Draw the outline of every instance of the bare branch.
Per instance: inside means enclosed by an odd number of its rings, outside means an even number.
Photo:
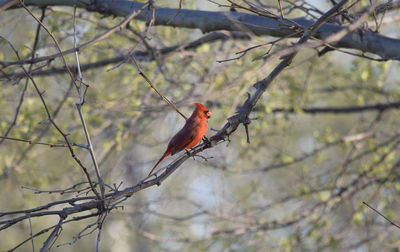
[[[181,112],[179,110],[173,103],[158,90],[147,76],[140,68],[134,56],[132,54],[131,57],[132,60],[136,66],[139,73],[145,80],[156,93],[168,104],[179,114],[186,120],[187,120],[187,117]]]
[[[276,108],[271,110],[272,113],[290,113],[303,112],[307,114],[330,113],[338,114],[341,113],[347,114],[348,113],[355,113],[373,111],[383,112],[389,109],[396,109],[400,108],[400,101],[395,101],[393,102],[383,103],[379,103],[361,106],[353,106],[331,107],[314,107],[297,109],[291,108],[287,109],[283,108]]]
[[[215,135],[210,138],[212,145],[218,142],[223,140],[236,130],[239,124],[243,123],[248,122],[248,117],[250,113],[253,109],[258,101],[269,85],[276,77],[281,72],[290,64],[297,53],[297,51],[292,51],[290,54],[286,55],[280,63],[272,71],[266,78],[258,82],[253,85],[257,90],[240,108],[236,115],[228,118],[228,123],[226,123],[222,129],[218,131]],[[340,9],[347,1],[343,0],[327,12],[312,25],[309,30],[307,30],[299,40],[293,47],[299,47],[303,44],[316,32],[318,28]]]
[[[79,100],[76,106],[78,111],[82,126],[86,139],[87,144],[88,148],[93,164],[96,174],[100,188],[101,198],[102,200],[104,197],[104,184],[102,179],[100,173],[94,150],[88,130],[84,117],[82,113],[82,107],[84,103],[84,97],[85,93],[83,90],[83,79],[80,67],[78,52],[77,48],[76,27],[76,20],[75,16],[76,12],[76,6],[74,6],[73,17],[74,42],[75,56],[78,75],[78,79],[79,85],[78,84]]]
[[[364,201],[362,203],[378,214],[386,220],[392,225],[399,229],[400,229],[400,225],[397,224],[392,221],[387,217],[384,215],[379,211],[374,208]]]
[[[100,196],[97,191],[94,187],[88,172],[86,168],[81,161],[75,154],[75,153],[72,148],[72,146],[68,139],[68,135],[63,132],[53,119],[49,110],[47,104],[44,99],[43,94],[39,89],[34,79],[33,78],[26,70],[23,66],[20,66],[26,75],[30,80],[34,86],[35,89],[42,103],[47,115],[47,118],[50,122],[63,137],[68,146],[68,148],[72,156],[82,169],[87,177],[88,181],[92,188],[92,190],[97,197],[100,198]],[[18,52],[10,42],[4,38],[0,37],[8,43],[16,55],[19,60],[20,60],[20,58]]]
[[[56,225],[51,233],[44,243],[40,250],[40,252],[44,252],[50,250],[55,241],[59,236],[62,230],[62,226],[64,218],[60,216],[60,219],[57,225]]]
[[[28,87],[29,79],[27,76],[26,78],[23,90],[20,96],[19,100],[14,116],[13,120],[1,139],[0,138],[0,143],[1,145],[7,136],[8,136],[12,129],[16,124],[24,99],[24,97]],[[40,29],[40,24],[38,24],[37,27],[34,41],[31,54],[31,59],[35,58],[36,51],[39,39]],[[42,12],[40,19],[41,23],[44,20],[45,16],[45,7],[44,9],[43,7]],[[28,73],[31,73],[33,66],[31,63],[28,69]]]
[[[133,55],[137,61],[151,61],[155,60],[155,55],[163,56],[166,57],[178,52],[194,49],[204,44],[216,41],[225,41],[231,39],[240,39],[247,40],[251,37],[241,32],[212,32],[188,43],[171,46],[158,49],[159,48],[153,48],[154,52],[136,50],[129,54]],[[91,63],[81,64],[80,68],[82,72],[126,61],[131,56],[127,55],[122,55],[111,58],[101,60]],[[66,67],[53,67],[47,70],[36,70],[31,72],[31,76],[46,76],[56,74],[66,74]],[[26,75],[22,72],[16,73],[3,73],[0,78],[20,78]],[[20,61],[0,61],[0,65],[6,66],[13,65],[26,64],[25,59]],[[34,59],[38,62],[49,60],[42,57],[42,60]],[[77,68],[77,65],[72,65],[72,69]],[[65,54],[69,50],[62,52]]]
[[[54,42],[59,52],[64,64],[66,69],[70,76],[71,80],[75,83],[75,79],[74,76],[71,71],[66,60],[58,42],[53,33],[48,30],[46,26],[44,26],[44,25],[41,20],[40,20],[27,8],[22,0],[20,2],[22,6],[36,21],[43,29],[47,32]],[[33,58],[32,59],[33,61]]]
[[[242,31],[244,26],[249,31],[256,35],[285,36],[293,32],[290,27],[295,23],[305,28],[312,26],[314,21],[308,20],[304,18],[299,18],[287,21],[278,20],[274,17],[258,16],[250,14],[235,12],[219,12],[197,11],[181,9],[178,15],[172,20],[178,9],[162,8],[156,8],[157,16],[156,14],[154,25],[166,25],[176,27],[196,28],[200,29],[204,32],[209,32],[218,30],[237,31]],[[368,30],[364,30],[360,32],[354,30],[341,38],[336,42],[335,46],[345,48],[349,48],[371,53],[378,55],[384,59],[392,59],[396,60],[400,59],[400,40],[389,38]],[[78,1],[64,1],[26,0],[24,4],[31,5],[39,5],[43,4],[52,5],[57,5],[61,2],[66,5],[82,7],[98,11],[105,14],[110,14],[120,16],[128,16],[131,10],[143,10],[144,4],[136,2],[124,1],[119,1],[115,3],[111,0],[104,1],[95,6],[88,6]],[[317,38],[323,40],[340,31],[348,28],[331,23],[324,23],[314,35]],[[141,11],[135,18],[144,21],[150,20],[152,14]],[[58,57],[61,55],[54,55],[53,57]],[[9,0],[2,0],[3,2]]]

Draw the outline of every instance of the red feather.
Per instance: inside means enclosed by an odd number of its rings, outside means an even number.
[[[169,155],[172,155],[185,149],[189,149],[197,145],[202,139],[208,128],[207,120],[212,114],[203,104],[195,103],[196,107],[191,116],[187,119],[185,124],[181,130],[171,139],[168,145],[167,149],[160,159],[155,165],[150,172],[149,175],[150,176],[154,170],[163,159]]]

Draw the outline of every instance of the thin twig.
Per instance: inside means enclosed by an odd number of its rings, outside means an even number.
[[[31,10],[27,8],[22,0],[20,0],[20,3],[25,10],[38,22],[43,29],[47,32],[54,42],[59,52],[67,71],[69,74],[71,79],[75,84],[76,85],[74,76],[71,71],[66,60],[59,44],[52,32],[50,32],[46,26],[30,11]]]
[[[181,112],[179,110],[174,104],[157,89],[151,81],[141,69],[135,58],[136,57],[132,54],[130,54],[130,57],[136,66],[139,74],[141,75],[154,91],[166,102],[178,113],[186,120],[187,120],[187,117]]]
[[[55,120],[59,114],[63,106],[66,102],[69,95],[73,87],[73,85],[72,81],[71,81],[67,91],[65,93],[62,99],[52,114],[53,121],[54,120]],[[19,157],[16,162],[13,162],[13,166],[11,167],[18,167],[19,165],[24,159],[31,150],[33,150],[34,144],[31,144],[23,150],[20,151]],[[33,142],[36,142],[43,138],[44,136],[52,126],[51,124],[47,124],[44,129],[41,130],[37,138],[38,139]],[[86,148],[88,147],[79,144],[71,143],[72,146],[78,146],[82,148]],[[55,147],[68,147],[68,145],[64,143],[64,146],[58,146],[58,145]],[[7,174],[3,173],[4,174],[0,175],[0,179]]]
[[[28,88],[29,79],[30,78],[26,77],[24,87],[22,92],[20,96],[19,102],[16,109],[13,120],[3,136],[6,137],[8,136],[12,129],[16,124],[20,111],[21,108],[24,101],[24,97]],[[39,39],[40,29],[40,24],[38,24],[36,30],[35,38],[34,41],[31,54],[31,59],[35,58],[36,51]],[[44,20],[45,16],[45,7],[44,9],[43,7],[42,12],[40,19],[41,23]],[[31,63],[28,69],[28,73],[31,73],[33,67],[33,63]],[[5,138],[1,138],[0,141],[0,145],[5,139]]]
[[[99,216],[97,223],[98,232],[97,236],[96,245],[96,252],[99,252],[99,248],[101,239],[102,227],[104,222],[107,215],[107,211],[108,212],[107,210],[104,215],[105,216]],[[102,218],[100,217],[104,217],[103,218]]]
[[[76,50],[75,53],[76,64],[78,73],[79,89],[78,87],[79,95],[79,100],[77,104],[76,105],[80,118],[83,129],[85,135],[88,148],[93,164],[96,174],[98,181],[100,187],[101,199],[104,199],[104,186],[103,181],[100,175],[98,164],[96,158],[88,129],[82,112],[82,108],[84,101],[84,94],[82,88],[83,85],[82,80],[82,75],[81,73],[79,60],[78,51]],[[73,17],[74,37],[74,46],[75,50],[77,45],[76,30],[76,20],[75,16],[76,12],[76,5],[74,5]]]
[[[85,232],[90,229],[97,224],[97,220],[96,222],[90,224],[83,228],[80,232],[75,235],[71,241],[57,245],[57,247],[59,247],[67,245],[71,245],[75,243],[80,239],[85,236],[92,234],[97,228],[98,227],[96,227],[86,233]]]
[[[58,237],[62,229],[62,225],[65,218],[66,217],[60,216],[60,218],[58,224],[56,225],[51,233],[44,243],[41,249],[40,248],[40,252],[44,252],[50,250],[50,249]]]
[[[81,71],[80,66],[79,58],[78,54],[78,50],[76,50],[77,46],[76,26],[76,6],[74,3],[73,16],[73,35],[74,33],[73,40],[73,47],[75,50],[76,68],[78,73],[79,89],[78,88],[79,94],[79,104],[83,105],[84,98],[82,94],[82,88],[83,80]]]
[[[254,49],[262,47],[269,45],[271,45],[271,46],[265,54],[268,54],[272,49],[274,44],[299,34],[305,31],[303,30],[298,30],[288,35],[284,36],[281,38],[265,43],[253,46],[245,49],[235,53],[240,55],[238,56],[233,58],[222,60],[218,60],[215,62],[221,63],[239,59],[246,55],[248,52]],[[261,57],[257,57],[253,60],[256,60]]]
[[[176,13],[167,23],[169,25],[172,21],[173,23],[173,20],[177,17],[175,16],[179,16],[177,15],[181,12],[182,6],[182,0],[179,0],[179,4],[178,9]]]
[[[286,18],[284,16],[284,14],[283,12],[281,0],[278,0],[278,1],[280,12],[282,19]]]
[[[386,220],[392,225],[398,228],[399,229],[400,229],[400,225],[397,224],[392,221],[387,217],[377,210],[364,201],[362,203],[371,209],[382,217]]]
[[[69,147],[68,144],[60,144],[41,142],[33,140],[10,137],[0,136],[0,139],[16,141],[23,142],[25,142],[31,145],[43,145],[51,147]],[[87,149],[87,146],[81,144],[71,143],[70,142],[70,146],[75,146]]]
[[[242,39],[249,40],[251,36],[249,36],[244,33],[240,32],[212,32],[188,43],[175,45],[158,49],[156,48],[151,48],[152,50],[145,51],[139,50],[131,52],[134,54],[137,61],[149,61],[156,60],[156,55],[161,56],[168,56],[175,52],[180,52],[185,50],[194,49],[206,43],[210,43],[218,40],[225,41],[229,39]],[[128,57],[125,55],[118,56],[98,61],[91,63],[81,64],[80,67],[81,71],[85,71],[113,64],[119,63],[125,61]],[[41,71],[35,71],[30,74],[33,76],[46,76],[54,74],[65,74],[66,68],[64,67],[53,67],[49,69]],[[4,72],[0,77],[1,78],[20,78],[25,76],[24,72],[19,72],[8,75]],[[24,60],[20,61],[16,61],[11,65],[20,64],[24,64]],[[8,62],[0,61],[0,65],[9,65],[12,63]],[[72,65],[72,68],[76,68],[76,65]],[[62,53],[66,54],[66,50]]]
[[[126,25],[130,21],[142,12],[148,5],[146,2],[139,10],[133,12],[122,21],[108,30],[94,38],[82,44],[78,47],[76,49],[72,48],[64,51],[60,51],[52,55],[39,57],[31,60],[20,60],[17,62],[10,62],[2,63],[3,66],[17,65],[24,64],[35,63],[43,61],[49,61],[54,59],[58,57],[63,57],[68,54],[74,53],[76,50],[80,51],[105,39]],[[48,29],[42,26],[49,33]],[[30,14],[30,10],[25,7]],[[33,16],[35,19],[37,17]]]
[[[52,229],[54,229],[58,224],[58,223],[54,225],[47,228],[43,229],[35,234],[33,236],[26,239],[12,248],[7,251],[7,252],[11,252],[14,251],[23,245],[27,242],[45,233],[46,233]],[[63,225],[74,221],[78,221],[92,217],[96,216],[98,214],[96,213],[91,213],[91,214],[75,217],[71,219],[63,221],[62,224]]]
[[[21,188],[24,189],[30,190],[34,192],[36,194],[48,193],[49,194],[58,193],[62,195],[62,194],[71,193],[78,193],[85,190],[90,189],[90,187],[91,186],[79,189],[77,188],[81,186],[82,185],[89,183],[87,182],[82,182],[78,183],[65,189],[49,190],[42,190],[26,186],[22,185]]]
[[[34,241],[33,236],[33,232],[31,218],[29,217],[30,232],[30,234],[32,245],[32,251],[35,252]]]
[[[226,123],[222,129],[218,131],[215,135],[210,138],[211,146],[212,146],[221,141],[223,141],[238,128],[239,125],[248,122],[248,117],[262,95],[266,90],[271,83],[284,69],[290,65],[293,59],[296,55],[298,51],[294,50],[289,54],[285,55],[282,60],[271,72],[267,77],[253,85],[257,89],[255,93],[249,98],[244,103],[239,109],[236,115],[228,118],[228,123]],[[299,39],[297,43],[293,45],[293,48],[301,48],[302,45],[306,43],[309,38],[315,33],[317,29],[325,23],[341,8],[350,0],[343,0],[336,5],[319,18],[308,30],[304,32],[303,36]]]
[[[100,199],[101,198],[99,194],[93,185],[92,181],[86,167],[83,164],[80,159],[76,156],[71,144],[68,139],[68,135],[64,133],[61,129],[55,122],[52,117],[47,105],[47,104],[44,99],[43,94],[39,89],[37,85],[35,80],[33,78],[27,71],[23,65],[20,66],[20,67],[26,75],[31,81],[41,101],[47,115],[47,118],[50,122],[63,137],[68,146],[71,155],[83,170],[88,179],[88,181],[90,184],[92,188],[93,193]],[[6,39],[0,36],[0,38],[6,41],[10,46],[16,55],[20,61],[20,57],[18,52],[12,44]]]

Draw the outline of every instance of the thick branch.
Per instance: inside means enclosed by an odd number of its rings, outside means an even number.
[[[246,31],[260,36],[265,35],[279,37],[283,37],[293,33],[293,24],[298,24],[303,28],[307,28],[313,25],[315,21],[302,18],[298,18],[291,20],[276,20],[276,18],[272,18],[237,12],[215,12],[183,9],[161,8],[155,8],[155,16],[154,25],[160,25],[198,29],[207,32],[222,30],[233,31]],[[349,33],[334,44],[337,47],[353,49],[378,55],[385,59],[400,60],[400,40],[386,37],[369,30],[356,30]],[[97,1],[91,5],[89,1],[51,0],[26,0],[24,4],[37,6],[56,5],[65,5],[72,6],[75,4],[79,7],[105,14],[120,16],[126,16],[134,10],[138,10],[144,7],[142,3],[126,1],[117,1],[111,0]],[[346,27],[331,23],[324,23],[314,34],[315,37],[322,40],[346,28]],[[148,10],[141,13],[134,18],[145,22],[152,19],[152,10]],[[0,0],[0,6],[5,4],[11,0]]]
[[[400,101],[394,101],[396,102],[380,103],[373,104],[361,106],[353,106],[331,107],[319,107],[301,108],[300,111],[310,114],[327,113],[339,114],[340,113],[358,113],[368,111],[376,111],[380,112],[384,111],[388,109],[393,109],[400,108]],[[272,109],[272,113],[292,113],[296,112],[296,109],[292,108],[284,109],[286,108],[275,108],[277,109]]]

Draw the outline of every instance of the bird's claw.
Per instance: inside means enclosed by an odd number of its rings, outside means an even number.
[[[205,136],[203,136],[203,141],[205,145],[205,148],[210,148],[211,147],[211,143],[207,137]]]

